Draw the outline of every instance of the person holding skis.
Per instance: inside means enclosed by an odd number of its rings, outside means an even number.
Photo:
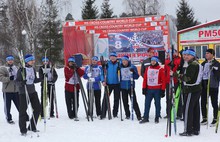
[[[203,73],[202,86],[201,103],[201,107],[203,120],[201,121],[201,125],[206,125],[208,121],[207,120],[207,110],[206,106],[207,102],[207,91],[208,87],[209,87],[209,96],[211,97],[211,101],[213,109],[213,122],[212,120],[210,127],[215,126],[216,122],[217,122],[218,104],[218,92],[220,76],[220,63],[214,58],[215,56],[215,51],[212,49],[207,49],[206,52],[206,56],[205,54],[206,60],[202,63],[203,69]],[[208,86],[208,81],[210,78],[210,86]]]
[[[39,77],[42,78],[43,81],[41,83],[41,115],[42,119],[44,116],[43,101],[43,92],[44,86],[43,88],[44,80],[44,75],[47,79],[47,97],[48,97],[50,101],[49,100],[50,108],[50,114],[49,114],[51,118],[55,117],[54,114],[54,91],[52,87],[54,86],[56,81],[58,77],[56,70],[52,67],[51,67],[49,63],[49,59],[46,57],[42,57],[42,64],[44,65],[40,66],[39,71]]]
[[[110,60],[104,65],[106,68],[106,81],[103,73],[102,74],[101,80],[104,87],[105,86],[107,85],[109,88],[109,96],[114,89],[114,96],[113,113],[113,117],[116,118],[118,114],[119,103],[120,95],[120,86],[118,78],[118,71],[120,66],[118,65],[120,64],[117,60],[117,53],[115,52],[111,52],[110,55]],[[102,107],[102,114],[101,119],[105,118],[106,116],[107,106],[106,99],[103,98]],[[105,103],[105,107],[104,105]]]
[[[34,84],[42,81],[42,79],[41,78],[37,78],[35,69],[33,66],[35,62],[35,59],[33,55],[29,54],[28,54],[24,56],[25,67],[22,67],[18,70],[17,75],[16,81],[18,82],[19,88],[19,101],[20,99],[19,106],[19,123],[20,131],[22,135],[26,135],[27,131],[27,129],[34,132],[38,132],[38,130],[36,128],[36,127],[38,120],[39,115],[41,111],[41,107],[37,92],[36,92]],[[26,111],[28,107],[28,103],[31,103],[32,108],[33,112],[33,115],[30,121],[28,128],[26,128],[26,122],[27,116]]]
[[[133,106],[133,110],[134,108],[138,120],[141,120],[141,114],[138,103],[137,102],[135,90],[135,81],[133,80],[137,80],[139,77],[139,75],[136,66],[132,65],[130,61],[128,56],[123,56],[121,59],[122,62],[120,66],[121,70],[121,80],[120,84],[122,95],[122,99],[126,116],[126,119],[130,119],[130,113],[128,101],[128,97],[129,95],[132,100],[131,96],[132,98],[133,96],[133,104],[130,104]],[[133,81],[132,84],[134,85],[131,85],[131,77]]]
[[[87,87],[89,98],[91,95],[89,93],[91,90],[89,90],[89,83],[92,82],[92,88],[94,92],[95,101],[96,111],[97,117],[100,117],[101,115],[101,103],[100,105],[101,99],[101,82],[100,84],[101,79],[102,67],[98,65],[98,62],[99,60],[97,56],[93,56],[92,59],[92,64],[88,66],[85,68],[85,72],[83,78],[88,80],[87,85]]]
[[[71,57],[68,58],[68,64],[64,67],[65,83],[65,98],[67,110],[68,116],[70,119],[74,119],[76,116],[77,112],[75,112],[75,99],[74,95],[77,95],[77,102],[76,106],[78,111],[79,103],[79,90],[80,88],[79,83],[77,78],[76,73],[77,73],[80,77],[84,75],[84,71],[79,67],[77,65],[75,61],[75,58],[71,56]],[[76,88],[76,92],[77,94],[73,93],[75,92],[74,88]],[[75,74],[75,70],[76,72]]]
[[[148,54],[148,58],[144,60],[143,61],[141,65],[141,76],[144,78],[145,71],[147,67],[149,67],[151,63],[151,59],[154,55],[154,49],[152,48],[150,48],[147,50]]]
[[[184,122],[184,132],[179,134],[181,136],[186,136],[199,135],[200,129],[200,108],[199,104],[200,94],[202,90],[201,82],[202,78],[202,66],[195,60],[196,55],[195,51],[193,49],[189,49],[185,51],[185,61],[189,62],[188,63],[188,65],[183,75],[183,82],[184,84],[183,89],[184,95],[187,95],[183,98],[185,98],[184,102],[185,106]]]
[[[166,86],[164,70],[159,64],[159,60],[157,56],[153,56],[151,59],[151,64],[146,70],[144,76],[142,92],[146,97],[145,98],[145,105],[144,116],[143,120],[140,121],[140,124],[144,123],[149,122],[149,113],[152,99],[154,98],[155,102],[156,111],[155,118],[155,123],[159,123],[159,120],[161,108],[161,97],[165,96],[165,90]]]
[[[14,64],[14,58],[12,55],[8,55],[6,58],[6,64],[0,68],[0,80],[2,83],[2,87],[4,103],[4,108],[7,122],[10,124],[14,124],[14,120],[13,122],[12,117],[10,110],[11,112],[11,102],[13,101],[14,104],[17,110],[19,111],[19,103],[18,88],[16,82],[15,82],[17,74],[17,68]]]

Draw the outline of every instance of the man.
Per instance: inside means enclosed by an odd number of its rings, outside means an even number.
[[[79,113],[74,110],[78,110],[79,104],[79,91],[80,87],[79,84],[78,79],[75,72],[76,71],[80,77],[83,76],[84,72],[80,67],[79,68],[75,62],[75,58],[73,57],[69,57],[67,66],[64,67],[65,83],[65,98],[67,110],[68,116],[71,119],[75,118],[77,113]],[[75,104],[75,99],[74,95],[78,96],[77,97],[77,101],[76,99],[77,104]],[[76,87],[76,94],[74,93],[75,91],[74,87],[75,89]],[[74,107],[77,106],[77,108]]]
[[[205,57],[206,57],[206,60],[202,63],[203,69],[202,89],[201,102],[201,107],[203,120],[201,121],[201,125],[206,125],[207,123],[207,110],[206,106],[207,102],[207,91],[208,87],[209,87],[209,95],[211,98],[211,102],[213,109],[213,120],[211,124],[211,126],[215,126],[217,120],[218,106],[218,92],[220,76],[220,63],[214,58],[215,56],[215,51],[212,49],[207,49]],[[208,81],[210,78],[210,86],[208,86]]]
[[[92,88],[94,92],[95,101],[96,111],[97,116],[100,117],[101,115],[101,103],[100,105],[101,97],[101,82],[100,84],[101,79],[102,67],[97,64],[99,60],[97,56],[93,56],[95,57],[92,57],[92,64],[86,67],[85,69],[85,73],[83,77],[84,79],[88,79],[87,88],[88,92],[91,91],[89,89],[89,83],[93,84],[92,85]],[[89,94],[89,98],[90,96],[90,94],[88,93]]]
[[[156,113],[155,116],[155,122],[156,124],[159,123],[159,120],[161,108],[161,97],[164,97],[165,95],[165,90],[166,84],[165,80],[164,69],[158,64],[159,60],[157,56],[153,56],[151,59],[151,64],[146,70],[144,76],[142,91],[142,94],[146,96],[145,99],[145,106],[144,115],[144,119],[140,121],[140,125],[141,124],[149,122],[149,113],[152,99],[154,98],[155,102]]]
[[[186,136],[199,135],[200,129],[200,108],[199,103],[200,95],[202,88],[201,84],[202,76],[202,66],[195,60],[196,55],[195,51],[192,49],[188,49],[185,53],[185,61],[189,62],[188,63],[188,67],[187,67],[183,76],[184,89],[185,99],[184,103],[185,105],[184,125],[184,132],[179,134],[181,136]]]
[[[42,79],[38,78],[37,78],[35,69],[33,66],[35,62],[35,59],[33,55],[27,54],[25,57],[24,62],[25,60],[25,65],[24,69],[23,67],[18,70],[17,75],[16,81],[18,82],[19,88],[19,101],[20,99],[19,108],[19,123],[20,131],[22,135],[26,135],[27,131],[27,129],[30,130],[34,132],[39,132],[36,128],[36,127],[38,120],[39,115],[41,111],[41,106],[39,100],[38,95],[35,89],[35,83],[41,82]],[[33,110],[33,115],[30,121],[30,125],[26,129],[26,122],[27,116],[26,112],[28,107],[28,103],[31,103],[32,109],[30,110]]]
[[[4,109],[6,117],[7,122],[10,124],[14,124],[14,121],[12,120],[12,116],[10,112],[11,110],[11,103],[12,101],[19,112],[19,102],[18,89],[17,85],[15,81],[17,76],[17,68],[14,64],[14,58],[12,55],[8,55],[6,58],[6,64],[0,68],[0,80],[2,83],[2,87],[4,103]]]
[[[133,108],[136,114],[137,119],[140,120],[141,120],[141,114],[138,103],[137,102],[135,88],[135,82],[134,80],[136,80],[140,77],[139,76],[136,66],[132,65],[130,61],[128,56],[125,56],[121,58],[122,62],[120,66],[121,66],[121,80],[120,85],[122,93],[122,98],[125,112],[126,116],[126,119],[130,119],[130,113],[128,101],[128,97],[129,95],[131,99],[131,90],[133,93]],[[131,76],[133,80],[133,81],[132,84],[133,84],[133,88],[131,88]]]
[[[42,59],[42,64],[44,65],[40,66],[39,71],[39,77],[43,79],[41,80],[44,80],[44,75],[47,79],[47,96],[45,96],[49,98],[50,112],[50,114],[49,114],[51,118],[55,117],[54,114],[54,91],[56,91],[52,88],[55,86],[56,79],[57,81],[58,76],[55,69],[52,67],[50,67],[49,63],[49,59],[44,57]],[[42,81],[41,84],[41,115],[42,119],[44,117],[43,102],[43,87],[44,81]]]
[[[119,101],[120,97],[120,86],[118,76],[118,70],[120,69],[119,62],[117,60],[117,53],[115,52],[111,52],[110,55],[110,61],[106,61],[108,62],[104,65],[106,68],[106,80],[103,74],[102,75],[102,82],[103,86],[104,86],[108,85],[109,89],[109,96],[114,89],[114,98],[113,113],[113,117],[116,118],[118,114]],[[107,106],[106,99],[103,98],[102,107],[102,112],[103,116],[101,116],[101,120],[102,119],[106,117]]]
[[[143,61],[141,65],[141,75],[144,79],[144,74],[147,67],[149,67],[151,63],[151,59],[154,55],[154,49],[152,48],[150,48],[147,50],[148,54],[148,58],[144,60]]]

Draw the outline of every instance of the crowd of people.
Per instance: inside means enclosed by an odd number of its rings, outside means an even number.
[[[142,93],[145,97],[144,111],[142,116],[137,100],[137,96],[135,90],[135,82],[139,77],[137,67],[132,64],[128,56],[124,56],[118,60],[116,51],[109,54],[109,60],[102,62],[102,66],[98,64],[99,58],[95,56],[91,58],[91,64],[87,66],[83,69],[77,65],[74,57],[69,57],[67,64],[64,68],[65,82],[65,102],[69,119],[73,119],[77,117],[77,113],[79,105],[79,94],[82,88],[80,84],[80,76],[88,81],[86,88],[88,97],[91,97],[91,90],[93,91],[95,102],[96,112],[96,116],[102,120],[106,118],[106,114],[108,107],[108,103],[106,99],[101,100],[103,92],[110,96],[113,91],[114,98],[113,103],[113,109],[112,113],[114,118],[118,118],[118,110],[120,106],[120,101],[122,100],[126,119],[130,119],[131,111],[135,110],[136,118],[141,125],[149,122],[149,115],[152,98],[155,102],[155,123],[159,123],[161,116],[161,98],[166,97],[166,119],[170,115],[168,107],[170,102],[169,97],[174,87],[174,94],[179,86],[181,86],[181,96],[179,100],[176,119],[184,120],[184,132],[180,136],[200,135],[200,125],[206,125],[208,122],[208,118],[206,105],[210,95],[213,109],[213,120],[210,126],[215,126],[217,122],[218,104],[218,92],[220,76],[220,64],[215,58],[215,51],[212,49],[207,49],[206,54],[206,59],[201,65],[196,59],[196,52],[192,49],[182,50],[179,57],[178,52],[168,53],[164,66],[161,65],[158,57],[154,55],[154,48],[148,48],[148,58],[142,62],[140,75],[143,77]],[[33,55],[28,54],[24,56],[25,66],[19,68],[14,65],[14,58],[11,54],[6,57],[6,64],[0,68],[0,80],[3,84],[2,87],[4,102],[4,107],[7,123],[14,124],[10,111],[11,107],[11,102],[13,101],[19,113],[19,127],[22,135],[26,135],[27,130],[38,132],[36,127],[39,115],[43,118],[45,117],[43,99],[45,76],[47,83],[47,87],[50,88],[54,86],[57,80],[58,76],[55,69],[50,66],[48,58],[42,57],[42,65],[39,69],[39,78],[37,77],[34,65],[35,59]],[[54,118],[54,94],[55,89],[48,89],[48,96],[51,101],[50,113],[50,117]],[[39,99],[34,84],[41,81],[41,102]],[[33,110],[33,116],[31,119],[27,111],[28,103],[31,103]],[[201,99],[202,120],[200,123],[200,97]],[[109,91],[100,92],[103,85]],[[30,121],[29,127],[26,126],[26,121]],[[130,110],[130,105],[132,106],[132,110]],[[129,104],[129,98],[131,99],[130,104]],[[92,82],[92,87],[90,86]]]

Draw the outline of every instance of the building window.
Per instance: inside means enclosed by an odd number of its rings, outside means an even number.
[[[182,48],[187,49],[194,49],[195,53],[196,51],[196,56],[200,59],[205,58],[206,51],[208,48],[208,46],[206,45],[199,45],[195,46],[185,46]]]
[[[220,45],[215,45],[215,49],[216,57],[214,58],[220,58]]]

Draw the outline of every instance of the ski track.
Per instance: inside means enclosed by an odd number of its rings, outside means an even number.
[[[118,142],[116,141],[125,142],[141,142],[145,141],[154,142],[174,142],[197,141],[201,142],[214,141],[220,139],[220,132],[216,134],[215,131],[215,127],[210,127],[206,130],[206,126],[201,126],[201,132],[199,136],[185,137],[180,137],[178,133],[183,132],[183,122],[178,120],[177,120],[177,135],[175,135],[173,130],[174,128],[172,124],[172,136],[165,139],[166,127],[167,119],[160,119],[160,124],[155,124],[154,121],[155,112],[154,101],[152,101],[150,114],[149,123],[143,124],[139,124],[136,118],[136,115],[134,115],[135,121],[123,119],[125,120],[123,121],[120,120],[120,112],[118,112],[118,118],[114,118],[111,120],[106,119],[100,120],[95,117],[93,123],[90,119],[90,122],[87,121],[81,95],[80,98],[80,105],[78,113],[79,121],[77,122],[68,118],[67,113],[65,102],[64,93],[64,78],[63,69],[57,69],[58,76],[58,80],[56,83],[56,87],[58,106],[59,118],[52,118],[46,121],[46,131],[44,131],[44,120],[38,121],[38,127],[40,137],[37,137],[37,135],[28,131],[27,136],[21,136],[20,133],[18,123],[18,113],[13,103],[11,110],[13,119],[15,122],[14,126],[7,123],[5,118],[3,106],[3,98],[1,92],[0,103],[0,142],[43,142],[64,142],[68,141],[93,142]],[[143,80],[141,76],[136,83],[136,87],[137,97],[142,116],[144,111],[144,100],[145,98],[142,94],[142,82]],[[165,115],[165,96],[161,101],[161,116],[164,117]],[[212,107],[210,101],[209,118],[209,124],[212,120]],[[36,90],[38,91],[38,95],[40,98],[40,85],[39,82],[36,86]],[[110,98],[111,102],[111,109],[113,105],[113,94]],[[86,81],[82,79],[85,88]],[[123,118],[125,118],[125,114],[123,109]],[[2,85],[0,82],[0,88]],[[103,98],[103,92],[102,95]]]

